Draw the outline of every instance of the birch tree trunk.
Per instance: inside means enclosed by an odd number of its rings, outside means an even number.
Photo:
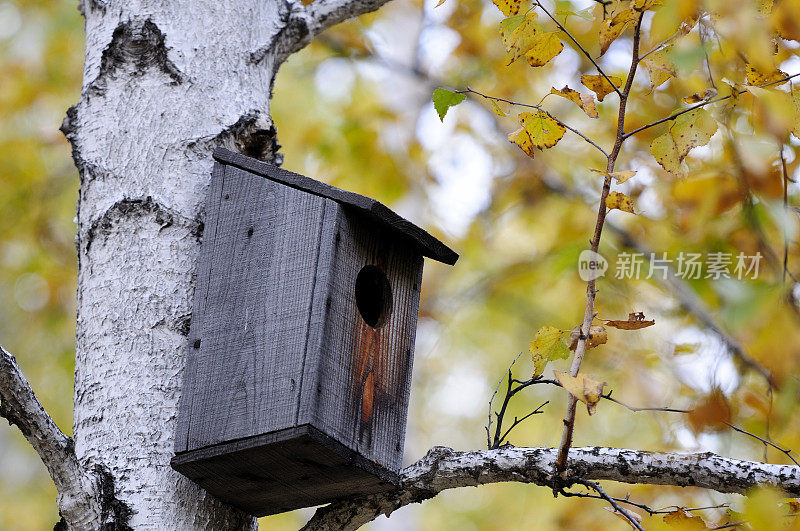
[[[152,0],[121,2],[87,0],[82,4],[87,40],[81,99],[68,113],[62,128],[71,142],[81,181],[77,241],[79,263],[74,425],[75,452],[86,470],[95,470],[110,499],[101,500],[103,519],[117,527],[140,529],[254,529],[256,520],[219,502],[169,467],[184,361],[184,346],[190,323],[195,261],[203,231],[203,204],[212,164],[210,153],[220,144],[264,160],[275,160],[278,145],[269,110],[271,90],[279,64],[276,44],[286,27],[291,5],[282,2],[258,0],[157,2]]]

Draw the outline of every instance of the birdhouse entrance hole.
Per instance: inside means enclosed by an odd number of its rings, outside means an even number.
[[[392,292],[389,280],[384,272],[374,265],[367,265],[361,269],[357,276],[355,286],[355,296],[356,304],[362,318],[370,327],[379,328],[386,324],[392,310]]]

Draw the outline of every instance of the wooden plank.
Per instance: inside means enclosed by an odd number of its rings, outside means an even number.
[[[382,225],[369,222],[363,215],[343,208],[337,217],[333,259],[334,267],[330,292],[330,304],[321,349],[318,389],[318,395],[325,398],[316,402],[314,425],[362,455],[391,470],[399,470],[402,458],[416,327],[422,257],[411,246],[396,238]],[[383,327],[375,329],[366,324],[360,314],[355,301],[355,282],[360,269],[367,265],[374,265],[385,271],[392,288],[393,310]]]
[[[205,206],[204,232],[197,263],[197,267],[191,320],[186,351],[186,363],[184,371],[182,390],[176,429],[175,444],[175,452],[180,452],[188,450],[188,439],[189,425],[192,407],[192,398],[195,392],[196,354],[200,346],[202,331],[202,323],[212,270],[212,251],[216,237],[225,171],[225,166],[217,161],[213,167],[210,184],[207,192]]]
[[[322,217],[324,213],[324,199],[252,175],[238,168],[227,167],[216,239],[212,250],[213,276],[206,303],[201,344],[198,352],[194,398],[192,404],[188,448],[193,449],[289,427],[295,425],[308,326],[308,314],[312,299]]]
[[[329,298],[332,287],[336,256],[335,240],[338,227],[337,223],[340,207],[337,203],[329,199],[324,199],[325,204],[319,243],[319,252],[316,265],[315,283],[313,298],[309,313],[308,333],[301,385],[301,396],[298,404],[296,425],[309,424],[313,422],[317,401],[324,399],[319,381],[325,376],[321,371],[322,357],[328,355],[323,346],[324,333],[330,309]]]
[[[403,237],[414,245],[422,255],[450,265],[456,264],[458,254],[426,231],[398,215],[390,209],[376,200],[351,192],[346,191],[252,158],[218,147],[212,156],[217,160],[278,182],[290,187],[333,200],[343,205],[360,211],[376,222],[389,228],[396,234],[392,237]]]
[[[241,440],[221,444],[180,454],[172,459],[171,464],[173,468],[195,481],[217,497],[254,515],[262,516],[326,503],[345,496],[390,490],[400,483],[397,475],[364,459],[355,452],[310,426],[304,425]]]

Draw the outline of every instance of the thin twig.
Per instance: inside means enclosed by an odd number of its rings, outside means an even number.
[[[570,126],[539,105],[529,104],[522,103],[498,97],[491,96],[472,89],[468,87],[464,90],[455,91],[456,93],[465,94],[473,94],[489,100],[500,101],[511,105],[528,108],[532,108],[541,111],[562,126],[580,137],[600,151],[604,156],[608,157],[608,153],[595,142],[578,130]]]
[[[492,444],[490,432],[493,423],[492,419],[493,409],[493,402],[497,394],[502,383],[506,376],[504,375],[498,382],[490,398],[488,405],[488,421],[485,427],[487,438],[487,446],[490,450],[492,448]],[[521,351],[514,359],[509,366],[507,370],[507,374],[510,381],[511,378],[511,370],[514,365],[521,356]]]
[[[678,409],[666,407],[640,407],[632,406],[616,399],[611,396],[612,392],[611,391],[605,395],[601,395],[601,398],[608,400],[624,407],[633,412],[650,411],[660,411],[664,412],[685,413],[689,413],[689,410]]]
[[[687,508],[681,507],[676,505],[667,507],[674,507],[674,509],[669,509],[666,507],[659,509],[654,509],[643,503],[633,501],[627,498],[612,497],[617,503],[629,505],[643,510],[651,516],[659,514],[669,514],[681,510],[686,513],[703,510],[717,509],[730,507],[727,503],[711,506]],[[588,493],[560,490],[559,494],[565,497],[574,497],[596,499],[607,500],[599,495]]]
[[[797,465],[800,466],[800,464],[791,454],[791,450],[783,448],[768,440],[761,437],[757,435],[735,426],[725,421],[722,422],[727,425],[727,426],[736,431],[754,438],[760,441],[764,444],[772,447],[783,453],[791,460]]]
[[[594,233],[591,243],[591,250],[595,254],[598,250],[607,211],[606,200],[610,192],[611,182],[610,174],[614,171],[614,167],[622,145],[625,139],[623,134],[625,121],[627,101],[632,87],[638,65],[638,59],[643,13],[640,13],[634,29],[631,63],[627,80],[620,99],[616,137],[614,146],[608,158],[605,178],[598,207],[597,219]],[[595,279],[591,278],[587,283],[587,291],[586,304],[583,321],[580,328],[580,334],[570,371],[571,377],[577,377],[586,349],[587,340],[594,315],[594,301],[596,296]],[[569,394],[566,413],[563,420],[564,426],[557,459],[555,463],[555,472],[558,476],[565,471],[567,458],[573,435],[577,399]]]
[[[746,90],[735,91],[728,95],[715,98],[700,102],[666,117],[645,125],[623,134],[623,139],[626,139],[642,131],[663,123],[674,120],[684,114],[713,103],[715,103],[726,100],[735,95],[740,95],[747,92]],[[800,72],[781,79],[760,85],[756,88],[762,88],[786,82],[800,75]]]
[[[616,93],[622,98],[623,94],[619,89],[605,73],[594,59],[589,53],[555,17],[538,1],[534,5],[540,8],[557,26],[562,32],[566,34],[579,49],[589,60],[597,70],[613,88]]]
[[[626,518],[634,528],[643,531],[644,529],[639,522],[638,519],[617,503],[616,499],[607,494],[598,483],[586,480],[580,479],[575,481],[594,490],[605,500],[610,503],[613,508],[620,514]]]
[[[543,383],[550,383],[550,380],[545,380],[540,377],[535,377],[528,380],[522,381],[514,379],[509,366],[507,380],[508,382],[505,396],[499,412],[495,413],[496,419],[496,425],[493,440],[489,440],[491,420],[489,424],[486,428],[487,432],[487,436],[488,450],[499,448],[512,429],[529,417],[535,414],[541,413],[540,409],[550,402],[548,401],[542,404],[533,411],[525,416],[521,420],[515,417],[511,427],[503,433],[502,428],[506,411],[510,401],[515,395],[531,385]],[[490,408],[490,417],[492,412]],[[516,388],[513,384],[517,384]]]

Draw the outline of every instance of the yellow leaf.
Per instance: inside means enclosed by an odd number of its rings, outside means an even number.
[[[537,34],[534,39],[532,47],[527,51],[525,55],[528,62],[531,66],[536,67],[543,66],[555,57],[560,54],[564,47],[555,33],[546,33],[542,34]]]
[[[602,396],[603,389],[607,382],[599,382],[584,374],[579,373],[576,378],[565,372],[558,371],[554,371],[554,375],[563,388],[575,398],[586,404],[589,415],[593,414],[597,404]]]
[[[529,134],[522,127],[508,135],[508,140],[517,145],[529,156],[533,158],[535,153],[533,149],[533,144]]]
[[[503,111],[496,100],[491,100],[494,113],[498,115],[503,117],[507,116],[507,113]]]
[[[682,99],[682,103],[687,104],[693,104],[698,103],[702,101],[707,101],[713,98],[718,94],[717,90],[713,88],[710,88],[701,93],[696,93],[690,96],[686,97]]]
[[[566,86],[565,85],[562,89],[558,90],[553,87],[551,89],[551,94],[555,94],[565,98],[573,102],[581,108],[590,118],[598,118],[598,113],[595,102],[594,96],[581,94],[577,91]]]
[[[640,12],[646,10],[651,9],[655,6],[659,6],[663,4],[664,0],[634,0],[632,4],[633,9]]]
[[[671,57],[671,46],[667,46],[647,56],[642,62],[648,73],[650,80],[651,90],[660,86],[670,78],[676,76],[676,68]]]
[[[520,57],[524,56],[535,44],[537,31],[535,23],[537,16],[535,12],[516,16],[504,19],[500,24],[500,28],[501,38],[507,51],[511,56],[510,64]]]
[[[598,100],[602,102],[605,96],[615,91],[614,86],[619,87],[623,84],[623,79],[617,76],[609,76],[609,78],[614,85],[613,87],[604,76],[600,74],[594,75],[586,74],[581,76],[581,82],[583,85],[597,94]]]
[[[534,147],[543,150],[555,146],[565,133],[565,128],[544,112],[540,111],[534,114],[526,112],[522,113],[518,116],[519,121],[529,136]]]
[[[530,343],[529,350],[531,354],[534,365],[534,377],[541,375],[548,361],[555,359],[564,359],[568,357],[569,351],[563,340],[564,331],[548,326],[544,326],[539,329],[535,337]]]
[[[618,183],[622,183],[635,176],[637,172],[636,170],[632,170],[616,171],[610,173],[602,170],[594,169],[589,169],[592,171],[610,177],[614,178]]]
[[[749,63],[746,67],[746,78],[748,84],[758,86],[779,81],[787,77],[787,74],[777,69],[775,69],[770,72],[764,72],[757,69]],[[778,86],[779,84],[773,85]]]
[[[679,156],[675,143],[671,135],[667,132],[653,140],[650,147],[651,154],[655,157],[656,161],[667,171],[676,175],[681,174],[681,163],[683,158]]]
[[[632,201],[629,197],[622,193],[616,192],[610,192],[606,199],[606,206],[608,210],[618,209],[633,214],[635,214]]]
[[[435,6],[433,7],[436,8],[442,5],[447,0],[439,0]]]
[[[691,150],[695,147],[704,145],[708,143],[717,130],[717,123],[705,109],[698,108],[678,116],[670,127],[669,131],[653,140],[650,150],[657,161],[665,170],[677,175],[681,173],[681,163]]]
[[[522,2],[522,0],[492,0],[493,2],[503,14],[507,17],[515,16],[519,13]]]
[[[604,327],[599,325],[594,325],[590,327],[589,336],[587,342],[587,349],[593,348],[607,342],[607,333]],[[580,326],[576,326],[570,333],[570,343],[569,350],[573,351],[576,350],[580,335]]]
[[[617,13],[612,17],[604,20],[601,26],[599,36],[599,40],[601,51],[600,55],[604,54],[612,42],[617,39],[630,24],[636,20],[639,15],[634,9],[626,9]]]

